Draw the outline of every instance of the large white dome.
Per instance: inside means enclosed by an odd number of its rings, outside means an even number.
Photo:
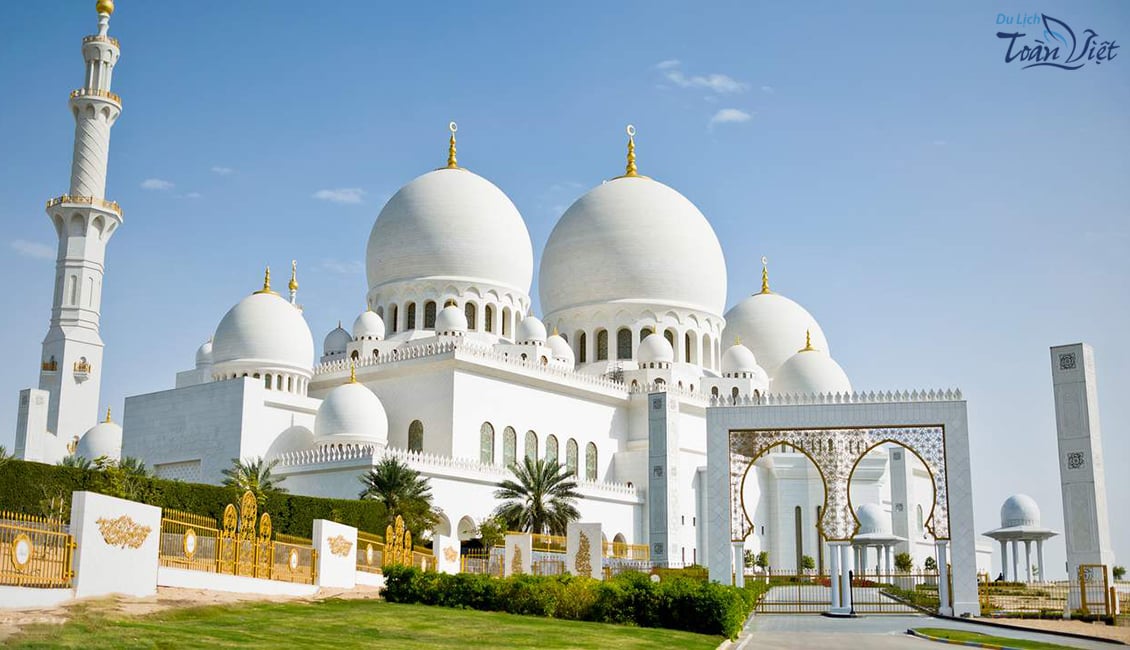
[[[331,390],[319,407],[315,416],[314,439],[315,444],[346,442],[350,443],[373,444],[383,446],[387,444],[388,436],[388,418],[382,403],[374,393],[362,384],[352,381]]]
[[[366,256],[367,277],[370,290],[395,281],[419,279],[471,279],[510,288],[528,295],[533,271],[533,252],[527,228],[516,207],[500,189],[480,176],[461,168],[452,169],[444,168],[427,173],[413,180],[399,190],[382,209],[371,231]]]
[[[222,365],[238,362],[244,367],[285,368],[310,372],[314,354],[312,334],[300,311],[276,294],[268,292],[257,292],[243,299],[228,311],[217,327],[213,340],[213,364],[217,374],[223,374]]]
[[[661,334],[654,332],[650,334],[640,343],[636,356],[641,365],[654,363],[669,364],[674,361],[674,351],[669,341]]]
[[[574,202],[557,223],[548,240],[541,261],[539,283],[541,305],[547,316],[568,308],[613,302],[647,303],[682,307],[719,315],[724,311],[726,294],[726,268],[722,249],[710,224],[694,204],[672,188],[651,179],[637,176],[617,178],[598,186]]]
[[[1041,523],[1041,514],[1038,505],[1033,498],[1024,494],[1018,494],[1009,497],[1002,505],[1000,512],[1001,527],[1028,526],[1039,527]]]
[[[104,456],[113,460],[120,460],[122,441],[122,427],[109,419],[109,413],[107,419],[88,430],[79,440],[76,448],[75,455],[92,461]]]
[[[370,309],[367,309],[355,319],[352,330],[352,336],[354,340],[384,340],[386,329],[382,318],[375,312]]]
[[[737,338],[754,353],[758,363],[770,376],[774,376],[781,365],[795,354],[805,332],[810,331],[813,346],[825,351],[829,350],[824,333],[812,315],[797,303],[779,294],[773,293],[759,293],[746,298],[731,308],[725,315],[726,324],[723,333],[723,340],[733,341]]]
[[[857,509],[856,514],[859,524],[858,534],[890,534],[892,529],[890,516],[878,504],[872,503],[868,503],[861,506]]]
[[[851,384],[845,372],[825,351],[816,349],[806,349],[796,353],[778,369],[770,387],[771,393],[784,394],[847,393],[852,392]]]
[[[759,365],[753,352],[746,346],[740,343],[736,343],[723,353],[721,361],[721,370],[724,376],[735,376],[744,374],[755,373],[760,370]]]
[[[323,354],[326,356],[333,356],[345,354],[348,345],[352,340],[349,332],[344,329],[339,321],[337,327],[329,332],[324,340],[323,347]]]

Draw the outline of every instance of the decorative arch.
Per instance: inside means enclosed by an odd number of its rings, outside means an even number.
[[[586,444],[585,459],[585,479],[589,481],[596,481],[598,473],[597,463],[598,461],[598,451],[596,446],[592,441]]]
[[[504,466],[509,467],[515,464],[516,460],[516,432],[513,427],[508,426],[504,428],[503,437],[503,462]]]
[[[397,304],[392,304],[389,308],[390,317],[391,325],[391,330],[394,334],[399,331],[399,312]]]
[[[538,440],[536,432],[529,430],[525,433],[524,446],[525,458],[535,462],[538,457]]]
[[[544,456],[547,463],[552,462],[558,462],[559,452],[558,440],[556,436],[552,434],[547,436],[545,443],[545,451]]]
[[[409,302],[406,307],[406,317],[405,330],[412,330],[417,328],[416,320],[416,302]]]
[[[608,331],[604,329],[601,329],[596,332],[596,361],[604,361],[608,360]]]
[[[437,305],[434,300],[430,300],[424,303],[424,329],[434,329],[436,320],[437,309]]]
[[[484,331],[488,333],[494,333],[494,315],[495,311],[494,306],[490,304],[486,304],[484,308]]]
[[[495,434],[494,427],[488,422],[483,422],[480,428],[480,463],[488,465],[493,465],[495,461],[495,455],[494,451],[495,441]]]
[[[627,360],[632,358],[633,340],[632,331],[627,328],[622,328],[617,331],[617,360]]]
[[[468,331],[477,331],[477,303],[468,300],[464,307],[465,316],[468,324]]]
[[[580,363],[587,363],[587,336],[586,332],[578,330],[575,336],[576,359]]]
[[[579,450],[577,440],[570,438],[566,444],[566,460],[565,464],[567,472],[571,475],[577,477],[579,461],[578,463]]]

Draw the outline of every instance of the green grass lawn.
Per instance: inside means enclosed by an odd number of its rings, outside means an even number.
[[[677,631],[557,620],[545,618],[414,605],[391,604],[382,601],[331,599],[319,602],[287,603],[256,603],[188,608],[129,618],[80,611],[65,625],[36,625],[7,641],[14,648],[159,648],[216,647],[267,648],[290,647],[372,647],[404,649],[458,647],[502,648],[620,648],[714,649],[722,638]]]
[[[973,632],[941,628],[915,628],[914,631],[931,637],[962,642],[968,641],[1006,647],[1036,650],[1073,650],[1073,646],[1068,646],[1035,641],[1025,640],[989,635]]]

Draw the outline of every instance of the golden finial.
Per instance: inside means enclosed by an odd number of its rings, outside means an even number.
[[[635,147],[634,142],[634,136],[636,131],[634,125],[629,124],[626,128],[626,132],[629,137],[628,144],[627,161],[625,177],[634,177],[638,176],[638,171],[636,163]]]
[[[762,277],[761,294],[767,294],[772,293],[769,286],[767,266],[767,257],[763,256],[761,260],[763,268],[762,271]]]
[[[350,367],[350,378],[349,383],[357,383],[355,369],[355,364],[351,362]]]
[[[734,345],[735,346],[741,345],[741,337],[739,336],[735,336]]]
[[[111,415],[111,407],[108,406],[107,409],[105,418],[104,423],[108,423],[112,422]]]
[[[114,11],[114,4],[113,0],[97,0],[96,7],[96,13],[101,14],[112,15]]]
[[[559,336],[559,332],[558,327],[556,324],[553,326],[553,330],[552,335],[555,336]]]
[[[811,333],[810,329],[806,329],[806,343],[804,348],[797,351],[800,352],[808,352],[817,350],[812,345],[811,337]]]
[[[271,289],[270,282],[270,269],[269,264],[265,270],[265,271],[263,288],[253,293],[257,294],[267,294],[278,295]]]
[[[456,154],[456,139],[455,135],[458,129],[456,122],[452,121],[449,124],[450,135],[449,144],[449,153],[447,163],[447,169],[458,169]]]
[[[297,291],[299,287],[296,277],[296,273],[297,265],[296,260],[292,260],[292,273],[290,281],[288,285],[289,290],[293,292]]]
[[[69,454],[73,455],[76,453],[79,439],[79,436],[75,435],[72,441],[66,444],[66,448]]]

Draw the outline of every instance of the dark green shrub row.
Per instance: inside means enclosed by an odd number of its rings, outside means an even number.
[[[234,488],[151,478],[131,478],[126,487],[128,494],[122,494],[123,487],[106,472],[7,459],[0,467],[0,508],[29,514],[58,515],[69,519],[71,495],[74,491],[90,491],[117,496],[165,508],[171,508],[213,517],[220,521],[225,505],[238,502],[239,495]],[[313,519],[328,519],[383,535],[385,516],[384,507],[375,501],[329,499],[286,494],[271,494],[262,511],[270,513],[275,532],[305,537],[311,536]]]
[[[568,575],[549,577],[523,575],[500,579],[478,574],[445,574],[421,571],[411,567],[391,567],[385,570],[386,585],[383,594],[389,602],[413,603],[551,617],[563,619],[625,624],[674,629],[733,638],[737,635],[763,590],[758,588],[741,589],[681,576],[670,577],[657,583],[651,581],[648,575],[636,572],[626,572],[606,581]]]

